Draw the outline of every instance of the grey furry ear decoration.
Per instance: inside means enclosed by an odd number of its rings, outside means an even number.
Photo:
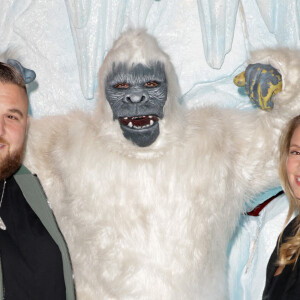
[[[36,77],[36,73],[32,70],[25,68],[21,65],[21,63],[16,60],[12,59],[8,59],[7,61],[7,65],[8,64],[18,70],[18,71],[22,76],[26,84],[27,84],[33,81]]]

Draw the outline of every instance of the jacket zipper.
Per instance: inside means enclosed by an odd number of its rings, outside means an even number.
[[[2,275],[2,288],[3,298],[1,299],[5,300],[5,290],[3,276],[4,276],[3,273],[2,265],[1,254],[0,257],[0,271]]]

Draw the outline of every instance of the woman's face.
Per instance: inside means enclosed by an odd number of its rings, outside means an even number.
[[[289,151],[288,156],[286,167],[288,179],[295,196],[300,199],[300,126],[298,126],[295,130],[292,136],[290,143]]]

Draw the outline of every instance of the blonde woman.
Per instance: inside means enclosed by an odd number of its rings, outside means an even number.
[[[300,299],[300,261],[299,257],[300,253],[300,217],[298,214],[288,225],[283,231],[279,237],[278,244],[270,258],[267,269],[267,274],[266,283],[263,295],[263,300],[289,299],[287,300]],[[299,212],[300,206],[300,115],[290,121],[280,140],[280,162],[279,171],[281,182],[290,203],[288,215],[286,220],[286,224],[291,217],[294,211]]]

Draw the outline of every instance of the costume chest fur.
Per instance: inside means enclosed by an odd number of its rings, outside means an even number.
[[[225,295],[220,268],[224,269],[225,253],[218,253],[218,247],[225,249],[227,241],[242,205],[235,197],[240,193],[233,190],[235,181],[239,181],[233,163],[237,158],[231,148],[233,136],[229,140],[227,134],[232,135],[232,126],[227,132],[225,123],[217,116],[216,108],[209,108],[194,116],[189,114],[188,130],[184,131],[178,142],[170,145],[163,155],[149,159],[132,158],[110,149],[84,114],[53,118],[49,118],[47,122],[33,121],[28,147],[28,151],[34,151],[29,155],[36,158],[30,168],[37,171],[70,248],[77,283],[80,287],[80,299],[173,299],[199,299],[199,294],[204,298],[210,296],[199,282],[205,283],[205,286],[213,286],[214,294]],[[42,152],[36,153],[31,144],[43,137],[50,144],[44,143]],[[201,115],[211,114],[210,122],[198,121]],[[84,282],[92,283],[93,290],[84,287]],[[231,195],[230,204],[224,201],[224,195]],[[212,266],[220,261],[219,267],[215,272]]]

